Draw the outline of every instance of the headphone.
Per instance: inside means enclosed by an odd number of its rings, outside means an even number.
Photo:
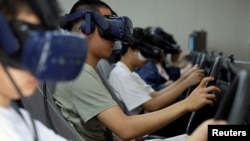
[[[104,30],[107,30],[109,26],[107,22],[106,22],[104,17],[98,13],[94,11],[90,10],[81,10],[71,14],[66,14],[60,26],[61,28],[66,29],[68,28],[69,23],[70,23],[78,19],[83,18],[84,20],[80,27],[81,31],[85,34],[88,35],[94,32],[95,28],[95,25],[97,25]]]
[[[5,17],[0,13],[0,26],[1,24],[0,33],[0,59],[1,63],[11,66],[18,69],[23,69],[28,70],[35,76],[40,80],[62,81],[75,79],[81,71],[82,67],[87,55],[87,41],[84,36],[74,33],[64,32],[56,31],[58,30],[51,31],[40,29],[40,28],[21,21],[16,21],[8,23]]]
[[[105,16],[105,17],[96,12],[92,10],[81,10],[74,13],[65,15],[60,26],[62,28],[67,30],[69,28],[69,24],[76,20],[83,18],[84,20],[80,27],[81,31],[85,34],[88,35],[94,32],[96,24],[100,36],[105,39],[109,40],[113,40],[115,41],[119,40],[123,42],[128,43],[132,42],[132,38],[133,26],[132,22],[128,17],[124,16]]]
[[[58,24],[60,23],[60,18],[61,10],[60,6],[58,2],[58,0],[26,0],[27,2],[30,6],[33,11],[38,15],[41,20],[43,26],[47,29],[54,30],[58,28]]]
[[[154,36],[157,40],[159,40],[163,41],[166,45],[164,50],[168,53],[173,54],[177,54],[181,52],[180,46],[176,43],[172,43],[167,39],[165,39],[171,37],[172,39],[171,35],[169,35],[160,27],[157,26],[155,27],[150,28],[150,35]],[[166,37],[167,36],[169,37]]]

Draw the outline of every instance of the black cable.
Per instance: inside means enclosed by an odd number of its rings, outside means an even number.
[[[51,117],[48,106],[47,95],[47,86],[45,81],[43,84],[44,101],[44,106],[46,114],[48,118],[49,123],[51,126],[51,127],[55,132],[56,133],[58,134],[58,131],[56,129]]]
[[[20,98],[23,98],[22,92],[21,91],[18,87],[14,80],[10,74],[7,69],[7,65],[6,64],[2,62],[2,65],[5,72],[8,76],[10,80],[14,86],[16,90],[20,96]],[[35,125],[31,114],[30,115],[31,122],[34,130],[34,141],[38,141],[38,137],[37,130]],[[19,108],[15,108],[15,109],[17,112],[21,117],[27,126],[28,127],[29,127],[26,120],[25,119],[21,113]]]

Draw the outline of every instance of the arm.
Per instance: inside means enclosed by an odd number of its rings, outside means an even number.
[[[165,90],[166,92],[171,90],[175,88],[187,78],[188,78],[188,76],[192,74],[194,72],[198,70],[198,68],[197,65],[194,66],[191,68],[184,74],[182,76],[169,86],[162,90]],[[190,83],[186,86],[189,87]],[[191,77],[190,79],[192,80]],[[165,93],[164,91],[163,93]]]
[[[215,95],[208,94],[212,91],[219,91],[218,87],[211,86],[207,88],[204,88],[206,83],[213,80],[213,78],[209,77],[204,79],[196,89],[191,94],[188,98],[177,103],[160,110],[153,112],[145,114],[133,116],[127,116],[123,113],[119,107],[115,106],[108,109],[104,111],[97,115],[97,118],[103,123],[111,130],[123,140],[128,140],[136,138],[153,132],[163,127],[172,122],[184,114],[198,109],[208,104],[212,105],[215,99]]]
[[[223,125],[227,124],[227,122],[223,120],[219,120],[209,119],[201,123],[190,136],[187,140],[188,141],[207,141],[208,139],[208,125]]]
[[[143,108],[150,112],[153,111],[161,109],[173,103],[187,88],[196,84],[199,83],[204,76],[204,71],[202,70],[197,69],[192,72],[191,73],[188,77],[177,84],[173,85],[175,84],[170,85],[173,87],[167,88],[169,87],[162,89],[163,90],[157,92],[153,92],[151,95],[153,98],[143,104]]]

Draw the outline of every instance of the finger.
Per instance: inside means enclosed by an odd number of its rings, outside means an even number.
[[[198,68],[198,64],[196,64],[191,68]]]
[[[190,70],[191,72],[198,69],[198,65],[196,63]]]
[[[198,87],[205,87],[206,83],[214,80],[214,78],[212,77],[207,77],[203,78]]]
[[[196,71],[195,69],[193,73],[205,74],[204,73],[206,72],[202,69],[196,69]]]
[[[215,94],[207,94],[206,93],[205,98],[213,101],[214,103],[216,100],[217,99]]]
[[[199,77],[200,78],[204,78],[205,76],[205,74],[199,74],[198,78]]]
[[[218,87],[214,86],[210,86],[206,88],[205,87],[205,92],[209,93],[210,92],[214,91],[220,93],[221,91]]]
[[[215,103],[211,100],[207,99],[205,102],[206,106],[207,105],[213,106],[214,104]]]

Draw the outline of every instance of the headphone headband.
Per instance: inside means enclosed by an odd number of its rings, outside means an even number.
[[[105,28],[106,30],[109,26],[104,17],[98,13],[94,11],[90,10],[81,10],[76,12],[75,12],[71,14],[66,14],[64,17],[63,21],[60,26],[61,28],[66,29],[69,23],[70,23],[78,19],[82,18],[86,20],[91,20],[86,22],[94,21],[99,27],[100,27],[105,30]],[[89,19],[86,19],[87,18]]]

